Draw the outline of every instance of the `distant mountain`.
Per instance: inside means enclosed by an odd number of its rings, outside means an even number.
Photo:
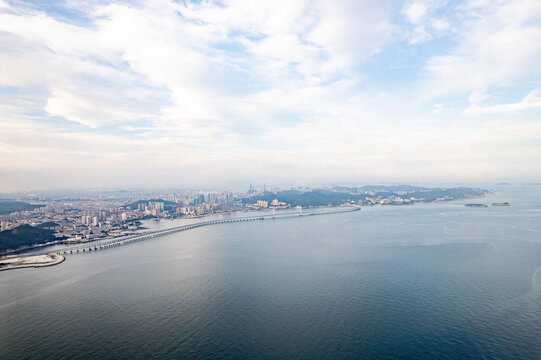
[[[243,199],[243,203],[247,204],[254,203],[258,200],[264,200],[270,202],[274,199],[295,206],[315,206],[338,205],[353,201],[370,204],[367,198],[392,199],[390,198],[408,199],[415,198],[417,202],[431,202],[441,199],[451,200],[482,196],[486,194],[489,190],[463,187],[442,189],[444,188],[429,188],[406,185],[387,186],[379,185],[369,185],[359,188],[335,187],[334,191],[323,189],[315,189],[310,191],[288,190],[274,193],[270,192],[265,192],[254,197],[247,197]],[[359,193],[359,190],[363,192],[370,192],[370,194]],[[343,191],[336,191],[339,189]],[[401,202],[394,202],[397,204]]]
[[[472,197],[480,197],[485,195],[489,190],[475,188],[461,187],[455,188],[435,188],[427,190],[419,191],[415,191],[402,196],[403,198],[412,197],[419,198],[423,199],[423,202],[431,202],[436,200],[439,198],[444,198],[446,197],[452,200],[456,199],[460,199]]]
[[[243,202],[247,204],[252,203],[258,200],[264,200],[270,202],[274,199],[278,199],[278,201],[287,203],[293,206],[325,206],[331,204],[341,204],[347,201],[357,201],[361,199],[362,196],[343,192],[337,192],[321,189],[315,189],[311,191],[286,190],[275,193],[270,192],[266,192],[255,197],[248,198],[244,198]]]
[[[344,192],[356,193],[363,192],[394,192],[401,191],[399,192],[408,191],[406,192],[417,191],[430,190],[430,188],[424,187],[413,186],[413,185],[402,184],[400,185],[368,185],[356,187],[341,186],[337,186],[333,187],[333,191]]]
[[[43,207],[46,205],[35,205],[24,202],[12,201],[8,201],[0,200],[0,215],[7,214],[14,212],[21,211],[31,211],[35,209],[36,208]]]
[[[410,191],[415,191],[430,190],[430,188],[425,187],[421,187],[409,185],[367,185],[360,188],[363,191],[381,191],[392,192],[401,191],[399,192],[405,191],[412,192]]]

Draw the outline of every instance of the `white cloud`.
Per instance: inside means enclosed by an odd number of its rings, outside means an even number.
[[[486,89],[474,89],[470,95],[468,99],[472,104],[476,104],[481,102],[489,98],[490,96],[486,94]]]
[[[458,8],[456,18],[459,23],[455,25],[458,44],[452,52],[432,57],[426,67],[428,82],[427,91],[435,95],[457,92],[470,92],[493,87],[516,86],[527,81],[534,84],[541,82],[541,69],[538,64],[541,57],[541,24],[538,20],[541,15],[541,2],[534,0],[514,0],[495,3],[468,2]]]
[[[139,109],[126,105],[122,98],[117,97],[112,94],[104,94],[91,89],[86,89],[83,94],[80,89],[55,88],[50,89],[50,95],[44,108],[47,113],[53,116],[60,116],[71,121],[74,121],[93,128],[104,125],[121,122],[134,122],[143,119],[151,119],[153,115],[144,113],[144,109]]]
[[[11,3],[0,9],[0,139],[0,170],[9,175],[11,186],[35,182],[63,172],[99,175],[56,177],[55,184],[69,183],[122,184],[126,177],[149,184],[160,179],[182,182],[212,181],[216,176],[241,178],[246,176],[288,181],[287,176],[328,178],[369,176],[414,178],[427,172],[427,162],[434,180],[482,170],[484,174],[497,174],[508,160],[522,176],[536,174],[517,154],[530,158],[540,153],[530,138],[539,126],[470,120],[483,113],[505,113],[538,108],[540,73],[537,63],[540,54],[538,5],[531,1],[490,3],[467,2],[458,6],[444,1],[412,1],[401,9],[395,3],[384,1],[269,1],[177,2],[162,0],[136,4],[67,2],[90,19],[88,24],[67,23],[34,7]],[[514,85],[537,89],[518,104],[485,105],[495,88]],[[450,36],[456,45],[411,58],[411,54],[442,36]],[[456,112],[456,98],[445,96],[456,93],[472,102],[463,120],[464,107]],[[391,22],[401,14],[408,20],[404,26]],[[429,59],[420,78],[417,74],[426,55]],[[396,67],[404,69],[407,63],[407,71],[387,72]],[[481,137],[463,135],[483,133]],[[32,181],[23,178],[32,173]],[[418,92],[420,81],[425,87]]]
[[[434,13],[443,6],[445,5],[445,1],[425,0],[417,0],[408,2],[402,7],[401,12],[405,17],[407,21],[411,24],[411,29],[405,33],[410,44],[418,44],[427,42],[431,40],[435,37],[439,37],[444,35],[450,30],[450,25],[448,21],[440,17],[437,17]]]
[[[427,12],[428,8],[428,4],[424,3],[420,1],[415,1],[410,4],[406,6],[404,12],[406,15],[409,21],[413,24],[418,24],[423,18]]]
[[[439,32],[443,32],[442,33],[450,29],[450,25],[449,22],[443,19],[433,18],[431,18],[429,22],[430,22],[430,25],[435,31]]]
[[[478,105],[478,101],[472,101],[472,105],[465,110],[465,114],[470,115],[490,114],[497,113],[514,112],[531,109],[537,108],[541,108],[541,87],[533,90],[521,101],[517,103],[502,104],[492,105]]]

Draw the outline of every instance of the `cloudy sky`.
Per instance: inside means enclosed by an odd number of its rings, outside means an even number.
[[[540,0],[405,1],[368,0],[176,1],[0,1],[0,190],[93,187],[165,186],[225,183],[235,181],[307,183],[322,182],[414,182],[541,181],[541,4]]]

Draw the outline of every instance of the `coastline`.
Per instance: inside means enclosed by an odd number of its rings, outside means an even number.
[[[245,217],[224,219],[217,219],[172,227],[144,233],[125,238],[117,239],[113,239],[109,242],[97,244],[86,244],[81,246],[64,248],[54,250],[58,255],[65,254],[75,254],[96,251],[119,246],[139,241],[173,233],[192,229],[204,226],[227,223],[263,220],[272,220],[289,217],[336,214],[346,212],[358,211],[362,208],[356,205],[344,207],[336,207],[333,209],[322,209],[318,211],[303,213],[293,213],[278,215],[271,214],[267,215],[258,215],[249,217]]]
[[[48,255],[26,256],[11,258],[7,258],[0,261],[0,263],[7,266],[0,267],[0,271],[4,271],[25,268],[37,268],[53,266],[63,263],[66,259],[66,257],[58,254],[53,255]],[[34,261],[45,260],[46,257],[54,261],[40,262],[36,262]]]
[[[44,248],[67,244],[89,244],[121,238],[132,235],[130,234],[124,234],[116,236],[108,236],[110,237],[92,239],[78,242],[66,242],[64,239],[57,242],[41,244],[36,244],[32,246],[27,246],[20,248],[7,250],[3,252],[0,252],[0,260],[7,256],[26,253],[40,248]],[[437,203],[444,201],[453,201],[478,198],[484,198],[495,195],[495,192],[491,191],[481,195],[476,196],[474,195],[461,198],[441,200],[443,199],[440,199],[432,201],[422,201],[406,203],[383,202],[364,205],[365,206],[411,206],[421,204]],[[231,215],[244,212],[249,213],[262,211],[259,209],[237,209],[229,211],[218,212],[211,214],[197,215],[193,215],[182,217],[177,217],[172,219],[203,219],[208,218],[214,215]],[[344,205],[335,205],[333,206],[308,206],[304,209],[325,208],[334,207],[338,208]],[[145,230],[145,227],[142,227],[137,230]],[[152,219],[158,220],[161,219],[157,217]],[[134,231],[133,236],[138,234]],[[469,203],[465,206],[469,207]]]

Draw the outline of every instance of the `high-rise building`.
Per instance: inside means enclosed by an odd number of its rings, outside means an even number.
[[[254,194],[256,191],[254,186],[252,185],[254,184],[250,184],[250,188],[249,189],[248,194]]]

